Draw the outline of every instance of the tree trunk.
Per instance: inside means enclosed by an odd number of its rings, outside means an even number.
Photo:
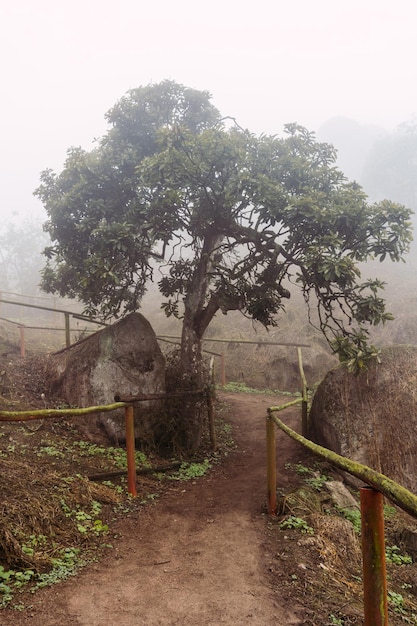
[[[213,252],[219,244],[223,236],[212,232],[206,236],[200,257],[196,263],[193,275],[187,290],[187,294],[184,303],[184,314],[182,330],[180,376],[184,390],[192,390],[203,389],[205,383],[203,370],[202,341],[205,331],[219,307],[217,296],[208,297],[211,271],[213,267],[212,258]],[[204,397],[200,398],[191,396],[189,401],[182,406],[181,428],[186,451],[193,454],[200,444],[206,408],[204,402]]]
[[[204,388],[203,366],[201,345],[202,345],[201,339],[195,331],[192,324],[185,315],[182,335],[181,348],[180,374],[182,389],[185,390],[196,391]],[[204,414],[203,397],[193,395],[183,399],[181,405],[181,417],[179,427],[181,431],[181,440],[183,441],[184,451],[190,454],[194,454],[198,448],[200,443],[203,429]]]

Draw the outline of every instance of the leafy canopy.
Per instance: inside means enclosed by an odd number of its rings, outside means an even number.
[[[316,142],[314,135],[296,124],[287,124],[283,137],[251,134],[229,119],[222,119],[206,93],[188,89],[169,80],[159,84],[132,90],[106,115],[111,128],[92,152],[71,148],[61,174],[46,170],[35,193],[42,201],[49,217],[45,227],[53,242],[45,251],[48,261],[43,273],[43,289],[82,299],[89,314],[109,317],[138,309],[148,281],[157,278],[166,314],[183,316],[183,349],[197,346],[214,315],[219,311],[239,310],[268,327],[277,323],[277,315],[295,287],[301,289],[310,312],[310,320],[322,330],[333,348],[352,368],[361,367],[376,350],[368,344],[368,328],[391,318],[380,295],[383,282],[361,279],[360,264],[371,259],[400,261],[411,241],[409,209],[387,200],[371,205],[358,184],[349,182],[335,166],[335,151],[331,145]]]

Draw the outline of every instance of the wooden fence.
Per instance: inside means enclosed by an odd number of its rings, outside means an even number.
[[[208,411],[208,422],[211,447],[215,451],[217,446],[214,419],[213,387],[208,385],[206,389],[170,394],[152,394],[137,396],[122,397],[118,394],[115,395],[115,402],[111,404],[93,406],[82,408],[58,409],[47,409],[20,411],[0,411],[0,422],[18,422],[52,418],[86,416],[103,412],[111,412],[121,408],[125,409],[125,420],[127,467],[128,491],[132,496],[137,496],[136,484],[135,448],[134,405],[141,402],[154,400],[169,399],[179,397],[188,397],[192,395],[198,395],[206,399]]]
[[[65,333],[65,347],[71,346],[71,332],[80,332],[79,328],[71,328],[71,318],[90,324],[95,324],[105,327],[107,324],[68,310],[22,302],[15,300],[4,299],[0,293],[0,303],[44,311],[64,316],[64,327],[50,326],[39,326],[31,325],[2,317],[0,319],[19,328],[20,342],[20,354],[23,359],[26,355],[26,330],[39,330],[52,332],[56,331]],[[203,341],[207,343],[237,344],[263,346],[295,347],[298,351],[298,359],[301,377],[303,381],[303,389],[306,389],[304,373],[302,369],[301,354],[301,348],[309,348],[310,344],[286,342],[262,341],[238,339],[205,338]],[[204,348],[203,353],[220,358],[220,362],[219,377],[218,375],[219,382],[222,386],[226,385],[226,361],[224,351],[218,352]],[[162,342],[179,345],[180,337],[177,335],[162,335],[157,335],[157,339]],[[307,419],[306,402],[303,406],[303,420]],[[82,331],[88,333],[97,331],[87,327]]]
[[[306,438],[307,430],[307,386],[303,370],[301,348],[298,347],[298,361],[302,384],[302,397],[279,406],[268,407],[266,419],[267,443],[267,492],[268,510],[271,515],[276,515],[277,510],[276,439],[276,427],[316,455],[321,457],[336,467],[362,480],[368,486],[361,489],[362,538],[365,626],[388,626],[384,528],[382,497],[385,496],[395,504],[410,514],[417,518],[417,496],[389,478],[364,465],[360,464],[318,445]],[[133,496],[137,496],[136,483],[134,418],[133,406],[138,402],[199,394],[206,398],[208,409],[210,437],[212,448],[216,449],[216,439],[214,427],[213,385],[209,385],[206,389],[176,394],[157,394],[123,397],[116,394],[114,403],[77,409],[48,409],[24,411],[0,411],[0,421],[16,422],[49,418],[80,416],[87,416],[94,413],[110,412],[121,408],[125,409],[128,492]],[[298,403],[302,407],[302,436],[283,423],[275,414]]]
[[[276,434],[276,427],[316,455],[324,459],[337,468],[349,473],[368,485],[360,489],[364,602],[365,626],[388,626],[388,612],[383,508],[383,496],[411,515],[417,518],[417,496],[388,477],[364,465],[342,456],[313,442],[291,429],[274,414],[302,402],[302,398],[276,407],[272,406],[267,410],[266,425],[267,473],[267,497],[269,514],[276,515],[277,511]]]

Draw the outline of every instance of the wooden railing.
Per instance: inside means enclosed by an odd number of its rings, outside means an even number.
[[[334,466],[363,481],[367,486],[360,488],[362,553],[363,572],[365,626],[388,626],[387,588],[386,573],[384,525],[383,506],[383,496],[411,515],[417,518],[417,496],[393,480],[367,466],[340,455],[311,441],[288,427],[274,414],[287,408],[302,403],[301,398],[280,406],[268,408],[266,420],[267,478],[267,490],[268,512],[272,515],[277,515],[276,427],[316,455],[321,457]]]
[[[137,496],[136,482],[135,448],[134,405],[141,402],[179,397],[188,397],[192,395],[199,395],[205,398],[207,403],[210,441],[212,449],[216,450],[216,438],[214,424],[213,391],[211,385],[204,389],[172,394],[163,393],[124,397],[119,394],[115,394],[115,402],[111,404],[93,406],[82,408],[58,409],[48,409],[21,411],[0,411],[0,422],[18,422],[52,418],[85,416],[105,412],[111,412],[123,408],[125,412],[125,422],[127,465],[128,492],[133,496]]]

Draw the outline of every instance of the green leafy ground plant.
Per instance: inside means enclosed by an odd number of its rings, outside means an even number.
[[[156,500],[160,493],[151,471],[138,481],[138,498],[132,498],[127,492],[127,457],[125,449],[101,445],[80,439],[79,433],[70,423],[63,425],[62,420],[51,426],[46,420],[41,429],[34,431],[10,424],[0,424],[0,462],[2,474],[5,481],[4,500],[8,502],[9,516],[3,516],[0,522],[13,537],[13,552],[4,554],[0,562],[0,608],[12,607],[20,610],[24,605],[27,592],[54,584],[74,575],[86,564],[98,558],[101,552],[112,548],[111,542],[106,540],[114,520]],[[197,479],[205,474],[222,452],[198,462],[182,463],[178,471],[158,475],[161,482],[170,478],[179,481]],[[137,469],[152,469],[153,464],[164,465],[165,461],[158,457],[151,460],[143,451],[136,451],[135,460]],[[230,429],[222,419],[218,436],[222,447],[231,439]],[[108,473],[112,478],[97,482],[86,478],[90,473],[94,475]],[[60,533],[53,533],[55,520],[59,525]]]
[[[172,480],[177,480],[179,481],[195,479],[204,476],[212,466],[211,462],[207,459],[201,462],[182,463],[178,471],[173,474],[169,477]]]
[[[293,469],[296,473],[302,477],[304,482],[315,491],[321,491],[325,483],[329,480],[328,476],[322,473],[319,467],[315,468],[308,467],[299,462],[295,464],[286,464],[286,469]]]
[[[296,516],[289,516],[278,525],[281,530],[285,530],[289,529],[293,530],[297,530],[304,534],[310,534],[310,535],[314,534],[314,530],[303,518]]]
[[[298,392],[293,392],[274,390],[266,389],[262,390],[256,389],[249,387],[243,382],[230,382],[223,386],[219,386],[218,388],[226,392],[241,393],[255,394],[262,395],[275,395],[284,396],[301,397],[301,394]]]
[[[397,565],[411,565],[413,561],[410,555],[405,554],[401,554],[400,548],[395,545],[391,546],[386,546],[386,558],[387,562]]]
[[[352,523],[354,530],[356,534],[361,534],[361,514],[359,509],[354,508],[340,507],[336,507],[336,509],[340,515]]]

